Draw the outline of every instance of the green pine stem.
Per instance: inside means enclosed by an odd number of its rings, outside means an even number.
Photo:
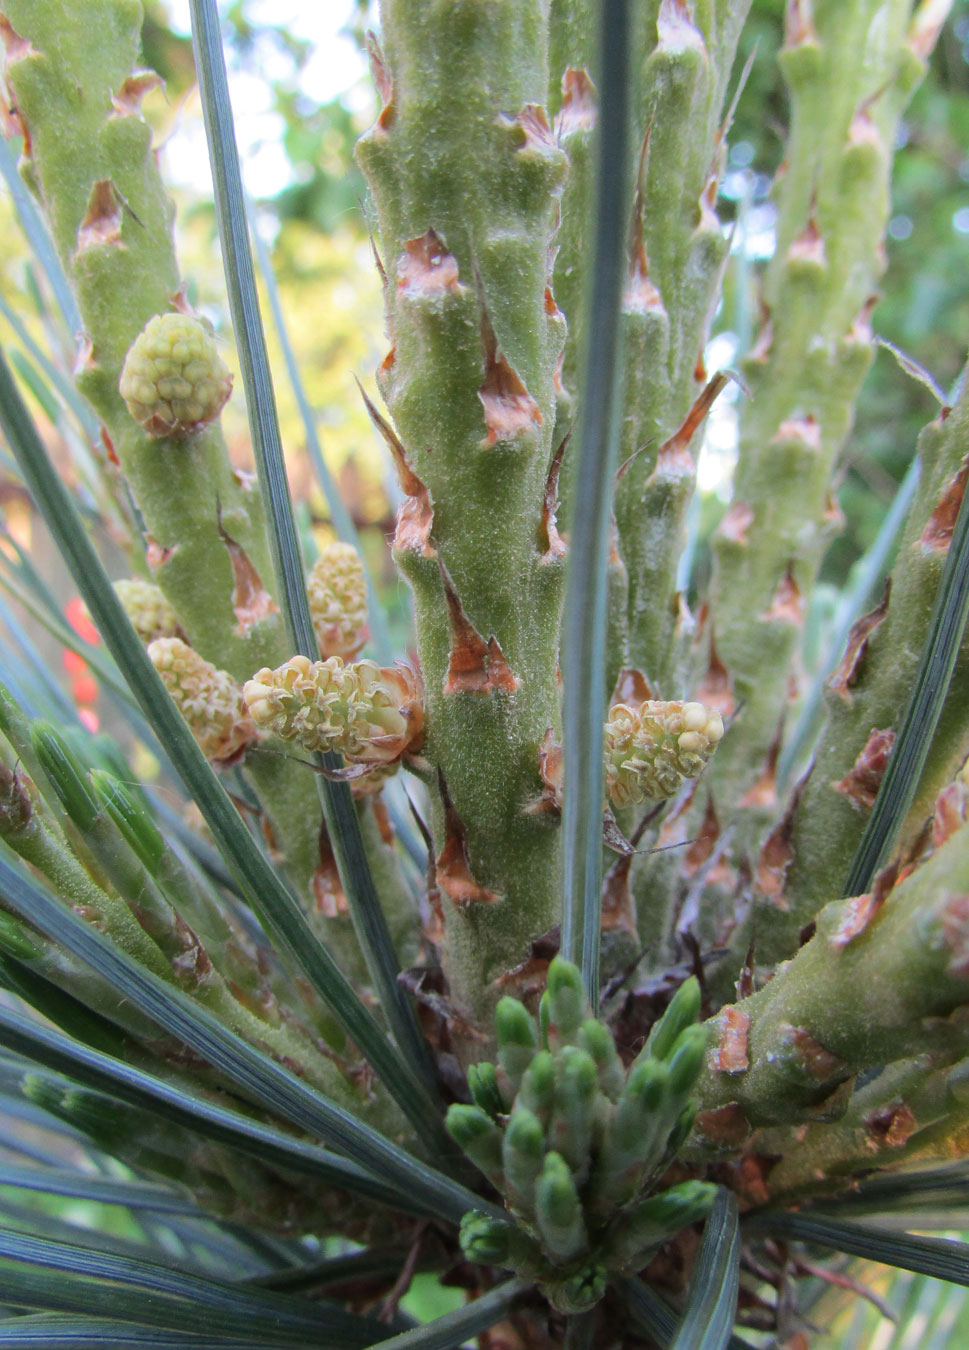
[[[849,1177],[871,1173],[874,1168],[893,1168],[926,1156],[926,1132],[942,1124],[950,1130],[963,1113],[949,1086],[953,1064],[961,1058],[964,1046],[943,1053],[925,1054],[887,1066],[874,1080],[855,1092],[842,1118],[834,1122],[761,1131],[757,1137],[757,1148],[778,1156],[779,1162],[769,1171],[768,1187],[772,1201],[788,1202],[810,1196],[842,1192]],[[932,1154],[933,1162],[958,1156],[951,1140],[946,1148],[937,1148]]]
[[[728,243],[713,208],[725,150],[721,126],[737,41],[749,4],[733,4],[726,20],[709,5],[685,8],[663,0],[647,30],[635,121],[642,151],[637,173],[629,266],[623,305],[628,409],[622,425],[620,459],[629,463],[617,486],[616,510],[621,553],[628,571],[629,663],[644,672],[662,698],[680,697],[687,691],[675,686],[675,645],[682,615],[675,597],[678,556],[683,545],[686,512],[693,494],[695,474],[690,434],[682,445],[666,446],[685,418],[704,381],[703,356]]]
[[[873,733],[895,733],[918,673],[951,536],[948,514],[958,502],[969,428],[969,397],[964,393],[957,405],[925,428],[919,439],[920,481],[909,515],[888,594],[849,639],[846,654],[825,692],[827,723],[814,756],[814,764],[794,804],[789,833],[789,862],[784,879],[782,907],[771,894],[763,896],[755,916],[759,959],[773,961],[795,949],[797,934],[826,898],[844,887],[885,762],[871,751]],[[939,792],[952,780],[969,753],[969,648],[965,634],[953,679],[897,846],[903,854],[925,824]],[[872,766],[867,788],[861,771],[869,760]]]
[[[737,851],[751,851],[771,814],[763,793],[744,802],[745,795],[769,769],[771,747],[794,696],[787,677],[802,634],[804,607],[839,514],[830,489],[831,472],[852,425],[855,401],[873,355],[870,313],[884,265],[883,233],[890,208],[888,184],[899,117],[926,67],[906,38],[913,0],[820,0],[807,12],[790,7],[786,45],[779,56],[791,99],[791,126],[783,174],[777,182],[777,246],[765,278],[766,315],[760,336],[742,366],[752,396],[745,402],[732,504],[714,539],[715,566],[707,641],[725,668],[732,708],[741,707],[735,729],[721,747],[709,776],[720,816],[737,820]]]
[[[712,1130],[718,1122],[702,1113],[726,1107],[751,1125],[794,1123],[841,1113],[845,1107],[837,1091],[859,1072],[965,1042],[959,1017],[969,1000],[969,968],[963,941],[965,897],[969,887],[969,829],[962,827],[888,894],[883,903],[869,896],[829,903],[817,916],[817,933],[757,993],[721,1011],[715,1021],[717,1033],[706,1070],[699,1081],[701,1145],[705,1118]]]
[[[242,682],[262,666],[275,667],[292,654],[272,593],[276,588],[262,501],[249,476],[234,469],[218,423],[182,439],[148,436],[130,415],[118,390],[119,373],[132,342],[152,315],[169,312],[179,299],[181,285],[172,242],[173,207],[160,178],[147,121],[140,114],[135,73],[142,17],[138,0],[97,0],[83,8],[58,1],[38,7],[27,0],[14,0],[4,6],[13,29],[30,43],[30,52],[9,63],[7,73],[31,147],[23,171],[38,195],[85,324],[85,353],[77,383],[100,419],[146,525],[151,573],[169,600],[190,643],[207,660]],[[304,769],[260,761],[249,772],[303,908],[313,912],[312,883],[319,861],[319,812],[308,807]],[[325,925],[325,934],[348,968],[358,969],[355,939],[346,923]]]
[[[427,738],[423,753],[440,773],[452,804],[446,836],[442,810],[435,810],[435,846],[446,928],[446,959],[452,994],[461,1007],[483,1011],[495,1000],[494,979],[524,957],[529,939],[553,925],[559,902],[558,833],[549,819],[527,810],[541,791],[539,751],[547,730],[558,726],[557,652],[564,558],[543,529],[543,505],[556,417],[555,373],[565,327],[550,290],[549,259],[565,159],[548,129],[543,109],[549,85],[545,7],[536,0],[497,0],[488,6],[386,0],[382,7],[384,110],[357,149],[376,201],[392,348],[378,377],[400,441],[407,495],[394,555],[414,590],[418,647],[425,687]]]

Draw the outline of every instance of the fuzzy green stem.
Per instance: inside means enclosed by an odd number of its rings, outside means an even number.
[[[928,426],[918,440],[921,476],[893,573],[891,591],[853,630],[843,661],[828,684],[825,697],[828,720],[809,773],[786,825],[779,828],[789,837],[789,859],[780,906],[769,885],[755,916],[759,959],[775,960],[794,949],[799,929],[808,922],[824,898],[843,887],[886,763],[884,758],[917,675],[954,521],[966,478],[964,462],[969,436],[969,395],[964,393],[957,406]],[[969,752],[969,639],[964,635],[955,671],[899,845],[904,850],[924,826],[939,792],[952,780]]]
[[[559,896],[556,830],[526,808],[540,792],[539,745],[558,720],[556,674],[563,557],[543,528],[543,508],[555,417],[554,373],[565,331],[548,285],[550,248],[565,160],[547,127],[543,107],[547,92],[546,15],[539,0],[471,4],[464,0],[386,0],[382,7],[385,108],[357,149],[376,201],[394,347],[380,370],[381,388],[396,425],[408,496],[396,541],[396,559],[413,587],[427,717],[426,757],[441,771],[452,804],[446,839],[439,814],[436,831],[451,991],[461,1005],[482,1009],[494,1002],[493,980],[523,955],[529,939],[553,923]]]
[[[842,1119],[834,1122],[763,1131],[757,1138],[756,1149],[779,1157],[778,1164],[769,1171],[768,1186],[772,1200],[783,1201],[844,1190],[846,1177],[870,1172],[877,1167],[895,1167],[915,1157],[932,1156],[935,1161],[960,1157],[953,1140],[929,1156],[924,1132],[939,1124],[950,1129],[963,1113],[949,1086],[953,1061],[961,1057],[959,1048],[944,1054],[923,1055],[888,1066],[869,1084],[855,1092]]]
[[[679,697],[673,647],[682,616],[675,595],[677,562],[696,473],[688,443],[666,448],[670,437],[684,421],[703,380],[703,353],[728,243],[713,208],[724,150],[722,128],[725,93],[748,4],[687,6],[662,0],[647,27],[636,122],[642,150],[623,308],[628,409],[622,426],[621,460],[632,459],[617,486],[616,512],[621,553],[629,574],[629,663],[644,672],[662,697]]]
[[[839,1111],[838,1089],[860,1071],[963,1041],[957,1020],[944,1021],[969,1001],[969,965],[965,956],[966,896],[969,891],[969,829],[963,827],[893,890],[880,909],[870,896],[829,904],[818,914],[816,935],[761,990],[717,1015],[718,1036],[699,1084],[701,1135],[706,1112],[730,1106],[752,1124],[789,1123]]]
[[[674,698],[687,694],[686,650],[693,623],[677,590],[677,570],[695,478],[693,425],[680,435],[705,379],[703,356],[728,245],[713,206],[724,157],[725,97],[748,4],[683,6],[665,1],[644,6],[636,129],[641,157],[637,165],[628,268],[623,297],[626,409],[621,428],[620,459],[625,466],[617,483],[615,508],[620,558],[627,575],[614,577],[614,594],[625,612],[611,627],[609,659],[612,673],[627,665],[644,673],[657,697]],[[662,963],[672,869],[655,859],[635,858],[628,874],[641,945]]]
[[[139,72],[135,69],[143,13],[138,0],[97,0],[83,7],[57,2],[39,7],[26,0],[4,5],[12,29],[30,45],[24,53],[14,44],[6,72],[30,146],[22,171],[39,197],[85,324],[84,360],[77,382],[100,418],[145,522],[153,576],[167,596],[191,645],[205,658],[241,682],[263,665],[275,666],[291,654],[271,592],[274,579],[262,504],[249,476],[234,469],[217,423],[184,437],[147,435],[129,413],[117,387],[122,366],[134,339],[154,315],[168,313],[180,300],[180,282],[172,242],[173,206],[161,182],[147,121],[141,116]],[[313,877],[318,865],[319,812],[309,807],[303,770],[264,759],[247,768],[303,906],[311,910]],[[356,945],[348,925],[319,923],[328,939],[352,966]]]
[[[765,279],[766,318],[760,337],[742,366],[753,396],[745,403],[732,505],[714,540],[716,568],[711,597],[710,661],[715,647],[731,691],[731,706],[743,703],[734,734],[726,740],[710,776],[719,814],[725,819],[769,767],[771,747],[792,695],[787,675],[803,628],[803,598],[809,594],[838,514],[829,490],[832,468],[851,427],[855,401],[872,358],[871,310],[884,261],[882,236],[890,208],[888,184],[898,120],[925,67],[906,37],[913,0],[820,0],[808,10],[792,5],[781,63],[790,93],[792,120],[783,176],[778,183],[777,246]],[[740,849],[748,848],[769,814],[763,795],[745,805],[737,826]]]

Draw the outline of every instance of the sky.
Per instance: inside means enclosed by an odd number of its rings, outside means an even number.
[[[300,86],[310,99],[322,103],[353,89],[367,73],[366,61],[353,39],[340,34],[354,10],[353,0],[251,0],[246,13],[251,22],[286,26],[294,37],[311,41],[314,50],[301,75]],[[279,69],[274,69],[270,59],[265,70],[266,82],[246,72],[229,69],[230,86],[237,136],[248,190],[253,197],[271,197],[292,181],[292,170],[280,144],[283,127],[282,118],[272,110],[269,81],[292,70],[288,62],[278,55]],[[210,175],[204,135],[195,107],[189,108],[165,146],[165,172],[168,180],[206,192],[210,191]],[[191,30],[189,0],[166,0],[174,30],[188,34]]]

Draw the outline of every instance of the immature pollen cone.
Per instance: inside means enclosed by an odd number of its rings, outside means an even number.
[[[414,671],[402,664],[383,668],[367,660],[346,665],[338,655],[316,663],[297,655],[276,670],[262,669],[244,686],[244,697],[254,722],[284,740],[296,741],[306,750],[339,752],[351,763],[378,765],[392,763],[418,744],[424,724],[420,682]]]
[[[314,564],[307,583],[307,591],[314,628],[324,659],[336,655],[347,661],[359,652],[367,638],[367,605],[366,586],[362,561],[355,549],[349,544],[336,542],[324,549]]]
[[[176,615],[160,588],[154,583],[137,578],[117,580],[114,584],[114,589],[127,615],[139,636],[146,645],[159,638],[176,636],[179,628]]]
[[[119,389],[133,418],[141,424],[150,435],[183,437],[217,419],[231,392],[232,376],[219,354],[212,334],[199,319],[173,312],[154,316],[135,340],[127,355],[120,378]]]
[[[181,639],[168,637],[155,640],[148,646],[148,655],[207,758],[224,764],[235,759],[256,739],[257,730],[245,707],[241,689],[227,672],[217,669]]]
[[[607,792],[612,803],[619,808],[649,800],[662,800],[675,795],[685,780],[696,777],[704,768],[725,733],[720,712],[698,702],[646,700],[635,708],[621,703],[611,706],[605,726],[605,756]]]

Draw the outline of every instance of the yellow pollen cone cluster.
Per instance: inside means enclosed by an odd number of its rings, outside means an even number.
[[[368,635],[366,586],[362,561],[354,548],[348,544],[339,541],[324,549],[314,564],[307,583],[307,593],[315,632],[324,659],[334,655],[348,661],[360,651]]]
[[[605,760],[607,793],[613,805],[619,808],[649,800],[658,801],[674,796],[685,780],[696,777],[706,765],[723,736],[724,729],[720,713],[699,702],[647,700],[636,707],[620,704],[611,706],[605,726]]]
[[[241,689],[227,672],[217,669],[179,638],[169,637],[155,640],[148,646],[148,655],[207,758],[215,762],[226,762],[234,759],[256,739],[257,729],[244,704]]]
[[[276,670],[262,668],[244,687],[244,697],[254,723],[284,740],[294,741],[309,751],[332,751],[343,755],[351,763],[376,765],[394,763],[406,750],[416,748],[424,724],[420,685],[416,674],[403,664],[384,668],[369,660],[346,664],[337,655],[315,663],[297,655]]]

